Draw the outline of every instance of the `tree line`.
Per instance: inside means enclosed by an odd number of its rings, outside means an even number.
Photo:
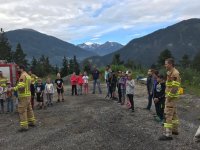
[[[2,28],[1,27],[0,34],[0,60],[5,60],[9,63],[15,63],[19,65],[23,65],[28,69],[26,70],[31,70],[32,72],[40,77],[44,77],[51,74],[55,74],[59,72],[60,72],[62,77],[66,76],[75,72],[78,74],[80,71],[80,67],[75,55],[73,59],[67,59],[64,55],[62,65],[61,67],[57,65],[53,66],[54,65],[50,64],[49,57],[43,55],[37,59],[34,56],[30,62],[27,60],[27,56],[24,52],[20,43],[18,43],[15,49],[15,51],[12,51],[12,48],[6,35]]]

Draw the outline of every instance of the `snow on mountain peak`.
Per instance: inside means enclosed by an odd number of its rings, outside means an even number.
[[[91,42],[85,42],[84,44],[88,45],[89,46],[95,44]]]

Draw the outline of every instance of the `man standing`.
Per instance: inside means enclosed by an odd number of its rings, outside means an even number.
[[[150,110],[152,105],[153,94],[154,88],[154,84],[153,73],[152,69],[149,69],[148,71],[147,84],[148,98],[148,104],[146,108],[148,110]]]
[[[93,94],[95,94],[96,84],[97,84],[99,91],[100,95],[102,93],[100,85],[100,78],[99,80],[100,73],[98,69],[97,69],[95,65],[92,75],[93,79]]]
[[[30,89],[31,81],[31,77],[25,71],[25,67],[23,66],[19,66],[19,70],[21,74],[20,75],[19,81],[18,83],[13,89],[18,92],[18,96],[19,100],[18,105],[18,110],[20,121],[20,127],[19,132],[27,131],[28,130],[28,126],[35,126],[35,119],[30,100],[31,100],[31,93]]]
[[[164,127],[165,131],[164,135],[159,138],[159,140],[165,141],[170,140],[172,140],[172,134],[176,135],[180,134],[178,132],[178,126],[179,122],[177,114],[177,100],[179,96],[179,94],[178,90],[180,86],[180,76],[178,71],[174,66],[174,60],[171,58],[165,60],[165,66],[167,71],[167,75],[165,96],[166,96],[165,106],[164,113],[165,111],[165,116],[166,122],[165,120]]]

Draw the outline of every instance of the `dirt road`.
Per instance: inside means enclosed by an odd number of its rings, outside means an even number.
[[[65,96],[66,102],[55,103],[54,106],[44,110],[34,110],[37,118],[37,128],[30,128],[30,130],[24,133],[20,133],[16,132],[19,126],[18,125],[17,114],[0,114],[0,150],[77,150],[157,150],[195,150],[200,149],[200,144],[193,143],[192,139],[194,134],[200,123],[199,118],[199,113],[200,99],[193,96],[187,95],[183,96],[179,103],[180,105],[178,109],[181,123],[180,131],[180,135],[174,137],[174,141],[161,142],[156,139],[162,134],[162,125],[154,121],[153,116],[154,111],[148,111],[143,109],[147,104],[145,86],[137,84],[136,89],[135,101],[136,111],[133,113],[126,108],[118,104],[114,101],[104,99],[105,95],[93,94],[78,96],[70,96],[70,89],[67,87],[67,95]]]

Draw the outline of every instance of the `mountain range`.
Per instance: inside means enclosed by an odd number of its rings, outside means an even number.
[[[87,42],[82,44],[76,45],[83,49],[93,52],[97,53],[97,55],[102,56],[104,56],[105,55],[116,51],[123,47],[124,46],[119,43],[115,42],[110,42],[108,41],[103,44],[93,43]]]
[[[28,61],[32,60],[33,55],[36,59],[40,57],[41,55],[48,56],[51,63],[54,64],[61,65],[62,63],[63,57],[65,56],[68,58],[73,58],[74,55],[76,55],[77,59],[82,60],[88,57],[92,56],[97,55],[97,54],[91,51],[88,51],[72,44],[61,40],[52,36],[47,35],[31,29],[18,29],[20,30],[15,30],[6,32],[6,35],[12,47],[12,50],[15,50],[18,43],[20,43],[24,52],[27,54]]]
[[[121,60],[126,61],[129,59],[134,61],[143,65],[149,66],[157,62],[157,59],[161,52],[166,49],[170,50],[176,61],[180,60],[184,54],[186,54],[191,58],[193,58],[199,51],[200,53],[200,19],[194,18],[192,19],[184,20],[180,22],[170,26],[163,29],[158,30],[152,33],[142,37],[135,39],[132,40],[126,45],[119,50],[109,54],[101,57],[97,56],[92,57],[88,58],[93,64],[102,65],[110,64],[112,60],[111,58],[116,54],[120,54],[120,56]]]

